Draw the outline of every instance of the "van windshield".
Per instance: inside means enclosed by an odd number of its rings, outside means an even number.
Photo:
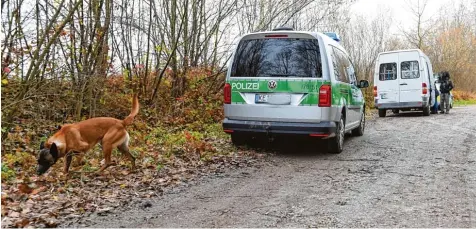
[[[322,78],[322,67],[319,48],[318,41],[314,39],[307,39],[289,38],[281,39],[264,39],[244,40],[240,42],[236,52],[232,66],[231,77],[313,77]]]

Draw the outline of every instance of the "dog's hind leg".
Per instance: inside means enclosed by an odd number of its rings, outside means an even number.
[[[105,163],[100,169],[98,172],[101,172],[112,164],[111,158],[112,150],[118,146],[126,140],[128,136],[126,131],[124,130],[111,129],[111,130],[106,133],[103,138],[101,143],[105,161]]]
[[[128,144],[129,140],[129,135],[130,134],[126,133],[126,137],[124,141],[118,146],[118,150],[124,155],[131,161],[132,169],[133,170],[135,170],[135,158],[131,155]]]

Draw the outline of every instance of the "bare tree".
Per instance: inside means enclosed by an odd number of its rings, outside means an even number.
[[[413,17],[416,24],[414,29],[409,29],[401,28],[403,34],[406,40],[414,47],[420,49],[424,49],[424,41],[428,35],[429,31],[429,26],[428,24],[430,21],[424,17],[425,10],[428,4],[428,0],[415,0],[417,1],[406,0],[406,4]]]
[[[50,59],[54,54],[55,48],[63,32],[66,25],[73,19],[73,15],[82,4],[82,1],[74,1],[68,9],[65,5],[67,0],[62,0],[56,5],[52,5],[48,1],[44,2],[43,12],[38,8],[30,14],[36,15],[31,17],[22,16],[23,1],[17,1],[10,6],[10,1],[7,2],[6,15],[9,20],[5,31],[7,35],[2,42],[4,44],[2,52],[2,68],[12,66],[19,70],[10,76],[2,74],[2,79],[9,77],[13,79],[19,79],[19,87],[8,101],[2,102],[2,126],[8,129],[12,126],[12,122],[22,104],[28,99],[35,96],[35,90],[38,89],[43,80],[47,70],[51,70],[52,63]],[[26,38],[25,30],[34,19],[39,27],[36,34],[37,40],[34,47]],[[13,62],[12,53],[16,53],[17,59]],[[5,14],[2,10],[2,18]],[[15,26],[13,26],[13,20],[15,20]],[[3,136],[7,132],[1,132]],[[61,13],[66,11],[66,15]],[[27,51],[27,56],[23,55]]]

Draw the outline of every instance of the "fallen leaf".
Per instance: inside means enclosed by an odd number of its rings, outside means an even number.
[[[30,212],[32,210],[29,208],[25,208],[22,210],[22,214],[26,214]]]
[[[98,209],[97,213],[98,215],[102,215],[109,212],[109,211],[113,209],[111,208],[105,208],[103,209]]]
[[[20,217],[20,213],[15,211],[11,211],[8,215],[9,217],[16,218]]]
[[[35,189],[29,194],[34,195],[35,195],[46,190],[47,188],[46,186],[42,186],[42,187]]]
[[[16,221],[14,225],[18,228],[27,226],[30,222],[28,219],[24,218],[24,219],[17,221]]]
[[[45,220],[45,225],[48,227],[57,227],[58,223],[57,221],[53,220]]]
[[[8,80],[6,79],[2,79],[4,80],[1,80],[2,85],[7,85],[8,84]]]
[[[28,184],[21,183],[19,184],[18,185],[19,192],[20,190],[22,193],[29,194],[34,190],[27,185]]]

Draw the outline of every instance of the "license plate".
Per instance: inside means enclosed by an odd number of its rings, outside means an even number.
[[[258,103],[264,103],[268,102],[269,96],[268,94],[256,94],[255,97],[255,102]]]

